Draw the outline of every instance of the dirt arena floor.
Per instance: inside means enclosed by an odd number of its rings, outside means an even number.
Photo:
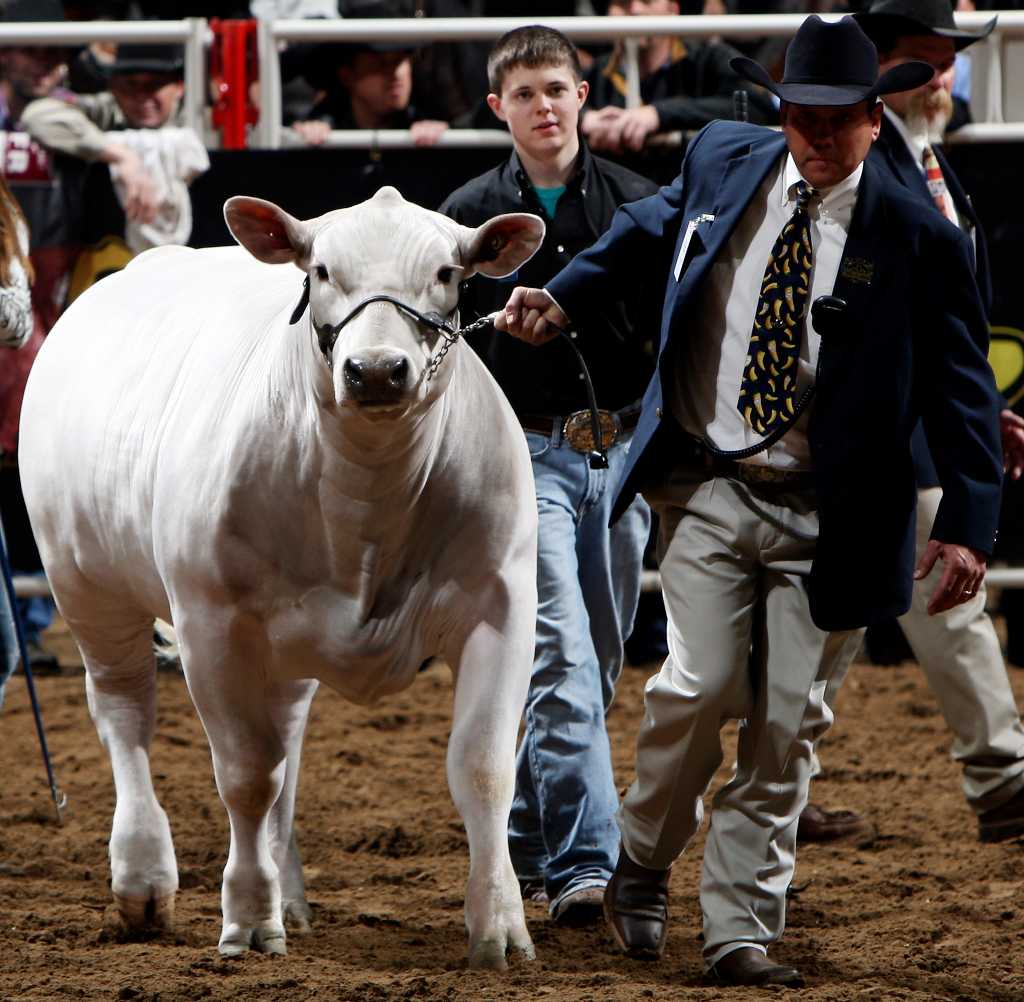
[[[407,693],[371,710],[356,708],[324,689],[315,702],[306,745],[297,819],[316,931],[309,938],[291,938],[286,959],[252,954],[232,962],[218,958],[219,884],[227,847],[227,825],[213,782],[207,746],[180,675],[161,673],[159,724],[152,755],[158,793],[171,819],[181,876],[176,933],[143,941],[119,942],[104,930],[108,893],[107,837],[114,803],[108,766],[88,717],[81,672],[67,667],[63,676],[37,680],[58,781],[70,801],[64,827],[55,825],[23,678],[13,678],[0,726],[0,1001],[48,999],[187,1000],[423,1000],[558,1002],[766,998],[759,990],[715,990],[702,983],[696,890],[702,838],[674,870],[671,929],[665,959],[652,966],[617,957],[604,930],[555,929],[540,904],[527,907],[539,959],[501,974],[466,970],[461,896],[468,863],[465,835],[445,789],[444,756],[450,721],[450,679],[446,668],[430,669]],[[982,846],[959,790],[958,770],[948,758],[950,738],[915,665],[894,669],[858,666],[846,684],[837,724],[822,750],[827,772],[813,790],[817,801],[872,813],[878,834],[860,844],[810,848],[801,852],[785,938],[773,955],[805,971],[807,1000],[1024,1000],[1024,841]],[[631,778],[633,745],[647,669],[627,669],[609,723],[622,787]],[[1012,670],[1019,701],[1024,695],[1024,672]]]

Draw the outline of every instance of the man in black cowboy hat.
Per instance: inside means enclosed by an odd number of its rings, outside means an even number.
[[[985,609],[986,595],[983,583],[970,601],[940,616],[928,616],[927,605],[937,571],[915,583],[911,608],[898,620],[954,735],[953,755],[963,768],[962,785],[967,801],[978,817],[980,839],[987,842],[1002,841],[1024,835],[1024,733],[997,636]],[[927,62],[936,70],[931,81],[915,89],[886,96],[879,139],[873,146],[868,161],[887,172],[924,205],[947,217],[973,240],[977,281],[987,308],[991,302],[991,286],[984,237],[970,201],[939,146],[953,111],[951,92],[956,52],[989,35],[996,23],[995,17],[979,31],[957,29],[948,0],[878,0],[855,18],[876,45],[882,71],[911,59]],[[940,480],[920,429],[912,441],[918,483],[917,544],[919,553],[926,547],[941,495]],[[800,819],[799,841],[818,841],[834,838],[863,827],[862,819],[848,812],[832,812],[810,804]],[[1004,409],[1001,422],[1008,471],[1015,477],[1020,473],[1020,417]],[[877,650],[878,640],[868,636],[869,651]],[[876,629],[884,635],[891,627],[884,623]]]
[[[544,341],[551,323],[586,325],[626,288],[660,268],[666,281],[658,370],[647,389],[615,510],[641,490],[661,517],[661,571],[669,624],[669,658],[647,686],[634,782],[618,815],[623,847],[605,898],[605,912],[619,945],[635,957],[657,958],[666,944],[669,867],[701,827],[703,795],[723,757],[720,730],[725,719],[741,719],[735,775],[715,796],[703,863],[704,960],[716,983],[800,986],[801,973],[766,957],[784,929],[786,892],[793,875],[797,821],[807,798],[812,747],[833,719],[824,695],[829,679],[847,669],[866,625],[907,610],[913,581],[940,560],[944,571],[929,603],[935,613],[964,602],[978,589],[996,530],[1002,473],[995,385],[986,359],[987,331],[967,238],[865,160],[881,124],[879,96],[918,87],[931,77],[931,67],[910,61],[879,75],[875,47],[850,17],[830,24],[812,15],[801,26],[788,51],[781,85],[750,59],[737,58],[735,68],[780,97],[783,134],[738,122],[712,122],[689,144],[679,179],[657,195],[621,208],[607,234],[540,290],[516,289],[496,324],[529,341]],[[935,447],[944,493],[927,553],[914,567],[913,527],[916,492],[908,440],[922,417]]]

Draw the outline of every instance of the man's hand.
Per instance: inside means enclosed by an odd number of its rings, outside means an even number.
[[[125,215],[130,221],[138,223],[151,223],[156,217],[159,207],[158,193],[155,183],[136,152],[114,140],[110,140],[104,148],[101,159],[108,163],[123,186],[123,200]]]
[[[569,319],[543,289],[515,287],[505,307],[494,316],[495,327],[533,345],[542,345],[558,335],[551,324],[564,328],[568,325]]]
[[[1011,410],[1005,409],[1000,412],[1000,426],[1003,455],[1003,465],[1004,471],[1013,481],[1019,479],[1024,469],[1024,419]]]
[[[307,143],[316,146],[322,145],[330,138],[331,126],[328,122],[320,120],[310,120],[308,121],[297,121],[292,124],[292,130]]]
[[[596,111],[585,112],[580,127],[593,149],[620,153],[626,150],[640,151],[649,136],[660,128],[660,118],[655,108],[649,104],[637,108],[627,110],[612,105]]]
[[[441,137],[449,128],[449,124],[445,121],[425,119],[411,123],[410,132],[414,145],[420,147],[427,147],[435,145]]]
[[[921,580],[929,574],[937,559],[943,562],[942,575],[928,603],[927,610],[930,615],[946,611],[972,599],[982,584],[986,570],[986,557],[978,551],[963,545],[945,543],[932,539],[928,543],[925,551],[914,572],[914,580]]]

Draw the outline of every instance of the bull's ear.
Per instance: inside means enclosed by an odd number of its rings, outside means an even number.
[[[245,196],[237,196],[228,199],[224,206],[224,215],[227,226],[236,240],[260,261],[273,264],[293,262],[304,269],[309,257],[311,235],[308,226],[269,201]]]
[[[541,245],[545,232],[545,225],[541,218],[535,215],[523,213],[514,213],[497,216],[474,230],[467,230],[468,238],[463,246],[462,257],[467,276],[476,272],[480,272],[492,278],[501,278],[510,275],[531,258]]]

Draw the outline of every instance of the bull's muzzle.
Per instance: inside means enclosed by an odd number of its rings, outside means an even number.
[[[364,406],[381,405],[393,405],[401,402],[410,388],[411,365],[407,354],[395,352],[349,355],[342,365],[342,376],[346,391],[354,401]]]

